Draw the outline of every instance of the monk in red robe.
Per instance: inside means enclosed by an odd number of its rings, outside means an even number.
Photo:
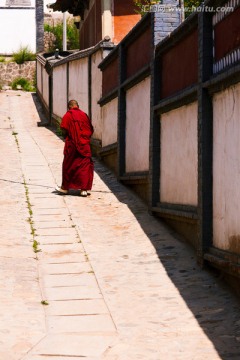
[[[89,118],[82,110],[80,110],[76,100],[70,100],[68,103],[68,111],[63,117],[60,127],[65,138],[64,157],[62,167],[62,183],[61,187],[56,187],[57,191],[62,194],[67,194],[70,189],[80,189],[80,196],[87,196],[88,192],[87,191],[92,189],[93,175],[93,162],[91,156],[90,139],[93,133],[93,127]]]

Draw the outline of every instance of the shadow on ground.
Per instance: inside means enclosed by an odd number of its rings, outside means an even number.
[[[219,355],[223,359],[240,359],[240,313],[239,300],[228,286],[219,277],[213,270],[207,269],[202,269],[197,265],[194,251],[187,242],[186,242],[159,219],[152,216],[148,213],[147,207],[133,192],[117,181],[113,173],[97,160],[95,160],[95,171],[117,198],[121,202],[125,203],[131,211],[155,248],[159,258],[171,280],[178,289],[183,299],[205,333],[214,346]],[[165,227],[169,235],[167,239],[160,235],[160,228]],[[159,226],[159,232],[152,233],[153,222],[158,222]]]
[[[40,122],[38,122],[38,126],[47,126],[49,125],[49,121],[47,117],[45,111],[44,113],[43,108],[38,98],[36,93],[32,93],[33,102],[34,102],[36,109],[38,113],[39,119],[40,117]]]

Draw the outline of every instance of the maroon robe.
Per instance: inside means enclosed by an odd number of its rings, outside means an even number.
[[[91,190],[93,179],[93,162],[91,158],[90,139],[93,132],[93,128],[89,117],[82,111],[78,108],[74,107],[65,114],[60,125],[61,128],[66,130],[67,132],[64,149],[64,158],[62,168],[62,188],[66,190],[72,189]]]

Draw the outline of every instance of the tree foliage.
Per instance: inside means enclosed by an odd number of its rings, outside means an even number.
[[[193,11],[194,13],[194,9],[200,6],[203,2],[204,1],[196,0],[184,0],[185,13],[185,17],[188,17]]]
[[[53,23],[52,25],[48,24],[44,24],[44,30],[45,32],[49,32],[54,34],[55,38],[52,49],[49,49],[49,51],[53,51],[57,48],[62,50],[63,38],[63,23],[59,21],[55,24]],[[77,28],[76,27],[72,18],[68,18],[67,21],[67,48],[68,50],[72,50],[79,49],[79,33]]]
[[[145,13],[143,9],[143,8],[145,5],[149,5],[149,6],[153,4],[153,3],[157,3],[159,1],[143,0],[133,0],[134,5],[135,7],[135,11],[143,16]]]

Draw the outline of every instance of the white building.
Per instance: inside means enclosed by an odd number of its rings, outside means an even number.
[[[21,46],[23,47],[27,46],[33,53],[43,51],[43,35],[44,31],[43,26],[43,0],[0,0],[0,55],[10,55],[14,52],[18,51]]]

